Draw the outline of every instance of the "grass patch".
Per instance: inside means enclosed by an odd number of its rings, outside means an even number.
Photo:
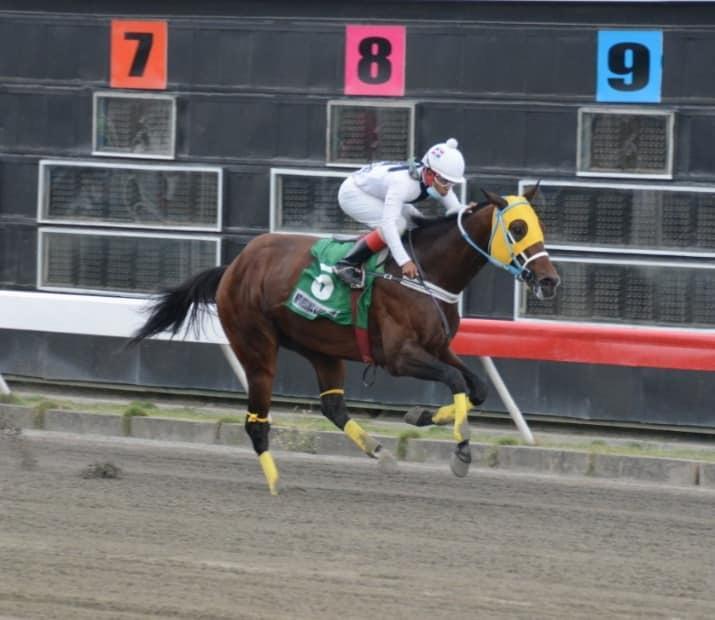
[[[153,403],[149,401],[132,401],[128,407],[137,407],[143,410],[156,410],[157,406]]]
[[[423,436],[418,431],[414,430],[409,430],[401,433],[398,437],[396,448],[396,455],[399,460],[405,460],[407,453],[407,449],[408,441],[412,439],[419,439]]]
[[[9,393],[11,394],[0,394],[0,404],[20,404],[20,400],[15,394]]]
[[[638,442],[630,442],[626,445],[603,445],[591,448],[591,452],[595,454],[604,454],[632,456],[669,458],[715,462],[715,452],[693,448],[684,448],[672,447],[664,448],[639,444],[631,445]]]
[[[133,417],[147,417],[149,414],[141,407],[135,404],[132,404],[126,408],[121,417],[123,435],[127,437],[131,435],[131,426]]]
[[[43,399],[34,406],[36,413],[44,415],[47,411],[53,409],[63,409],[62,405],[58,402],[53,400]]]
[[[122,415],[125,417],[140,416],[148,416],[149,414],[144,408],[137,404],[132,404],[127,406]]]
[[[45,425],[45,416],[47,411],[54,409],[58,409],[62,408],[58,402],[47,399],[41,399],[34,407],[34,417],[33,424],[35,429],[44,429]]]
[[[220,424],[242,424],[245,422],[245,418],[240,416],[233,415],[223,416],[216,421]]]
[[[519,439],[512,437],[498,437],[495,442],[497,445],[508,446],[520,445],[523,443]]]

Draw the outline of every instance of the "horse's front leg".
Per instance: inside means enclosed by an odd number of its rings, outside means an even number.
[[[458,369],[463,375],[468,386],[468,398],[467,405],[469,411],[483,403],[486,399],[488,387],[486,382],[467,367],[461,359],[448,348],[441,357],[442,361]],[[422,407],[413,407],[405,414],[404,421],[415,426],[444,425],[452,423],[455,417],[455,405],[451,403],[439,408],[436,412]]]
[[[409,342],[403,344],[398,353],[391,357],[391,362],[388,366],[388,370],[393,374],[403,376],[411,376],[416,378],[441,382],[448,386],[453,396],[453,403],[450,407],[453,413],[453,435],[457,443],[457,447],[451,460],[451,467],[454,474],[462,478],[467,474],[471,460],[471,451],[469,445],[470,431],[468,421],[468,413],[470,406],[470,401],[467,395],[467,381],[462,371],[456,367],[441,360],[431,354],[415,343]]]

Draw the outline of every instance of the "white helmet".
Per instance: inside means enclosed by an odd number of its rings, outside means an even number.
[[[461,153],[458,149],[458,142],[455,138],[450,138],[444,143],[439,143],[434,145],[430,148],[422,159],[422,163],[445,179],[453,183],[461,183],[465,182],[464,175],[465,164],[464,159]]]

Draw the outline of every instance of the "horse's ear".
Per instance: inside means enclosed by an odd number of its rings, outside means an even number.
[[[487,191],[482,188],[481,190],[484,195],[490,203],[495,205],[499,208],[502,209],[508,206],[508,203],[499,195],[492,192]]]
[[[536,195],[540,185],[540,178],[535,185],[529,188],[524,192],[523,196],[527,201],[531,203]]]

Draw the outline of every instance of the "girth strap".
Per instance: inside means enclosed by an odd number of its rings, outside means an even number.
[[[371,353],[371,347],[368,330],[357,326],[357,315],[358,311],[357,307],[359,298],[363,292],[363,289],[351,289],[351,304],[355,337],[362,360],[365,364],[373,364],[374,362]]]

